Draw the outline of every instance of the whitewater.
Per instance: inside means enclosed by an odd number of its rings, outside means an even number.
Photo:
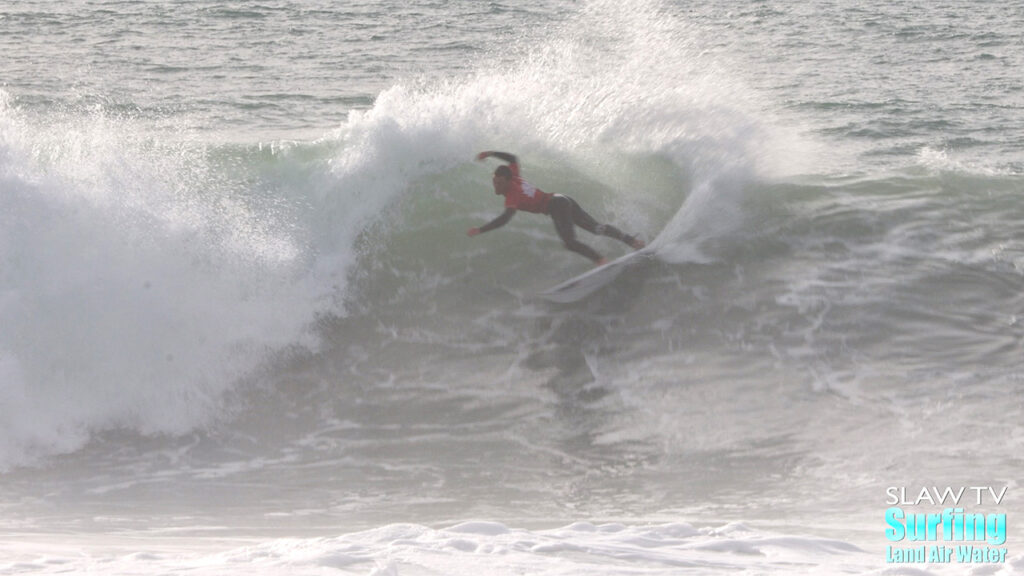
[[[727,2],[526,0],[519,2],[270,1],[18,2],[0,4],[0,574],[350,574],[388,576],[451,574],[1016,574],[1024,572],[1024,493],[1019,479],[1024,459],[1024,79],[1024,11],[1010,4],[957,0],[930,7],[908,2]],[[571,195],[594,215],[648,241],[655,254],[578,304],[549,304],[536,294],[592,266],[562,246],[548,217],[523,213],[501,229],[470,239],[465,232],[502,212],[482,150],[515,152],[527,180],[548,192]],[[954,507],[1006,519],[1003,560],[893,563],[890,548],[929,544],[886,539],[888,508],[925,516]],[[580,231],[581,238],[612,259],[628,248]]]

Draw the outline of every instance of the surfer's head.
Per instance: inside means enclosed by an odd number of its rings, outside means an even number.
[[[513,179],[513,174],[511,169],[505,165],[501,165],[495,171],[492,180],[496,195],[504,195],[511,184]]]

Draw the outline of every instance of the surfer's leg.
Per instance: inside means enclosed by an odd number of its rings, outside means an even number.
[[[548,212],[554,222],[555,228],[565,247],[570,250],[584,256],[596,263],[602,262],[603,258],[595,250],[576,239],[574,227],[573,207],[575,203],[569,198],[562,196],[555,196],[549,203]]]
[[[573,209],[573,220],[576,225],[594,234],[606,236],[620,241],[636,249],[642,248],[645,244],[633,236],[624,233],[614,226],[607,224],[602,224],[598,222],[573,200],[568,198],[572,205]]]

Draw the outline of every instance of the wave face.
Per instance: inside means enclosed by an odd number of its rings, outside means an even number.
[[[155,38],[140,44],[135,70],[118,57],[81,72],[74,88],[28,77],[0,89],[0,487],[5,513],[24,534],[67,533],[88,517],[94,534],[203,535],[212,525],[257,542],[269,573],[286,572],[298,553],[277,537],[348,536],[304,541],[314,565],[402,571],[384,551],[414,539],[436,539],[438,546],[410,546],[425,571],[438,549],[511,550],[523,570],[565,550],[646,558],[666,574],[677,568],[786,572],[783,566],[744,561],[777,549],[815,569],[862,570],[876,546],[886,485],[1014,485],[1024,442],[1020,312],[1024,265],[1020,101],[1016,25],[990,32],[994,8],[971,7],[976,18],[934,13],[920,26],[891,6],[870,3],[818,13],[733,2],[697,7],[657,2],[542,2],[513,7],[400,6],[389,28],[387,6],[297,8],[284,3],[236,11],[203,1],[172,15],[121,14]],[[570,195],[595,216],[651,242],[656,255],[580,303],[552,306],[534,295],[589,268],[589,261],[563,249],[548,217],[521,213],[502,229],[471,239],[464,233],[501,213],[489,180],[496,163],[472,161],[488,148],[517,153],[526,179],[548,192]],[[204,49],[207,80],[153,65],[177,35],[202,38],[214,29]],[[65,14],[47,18],[99,46],[130,42],[130,30],[95,39]],[[0,32],[23,34],[40,15],[22,11],[0,18]],[[378,71],[392,37],[403,37],[400,71]],[[627,247],[583,232],[580,238],[612,258]],[[135,76],[149,78],[150,91],[103,93]],[[367,21],[377,23],[373,37],[338,37]],[[117,565],[144,571],[145,559],[126,552]],[[640,553],[649,538],[665,549],[660,561]],[[341,96],[324,84],[334,73],[351,85]],[[730,553],[719,566],[706,557],[717,541]],[[591,561],[577,557],[565,573],[586,572]],[[246,59],[269,45],[281,58]],[[779,537],[764,526],[814,535]],[[964,69],[988,81],[964,85]],[[115,513],[127,501],[142,511]],[[173,560],[146,565],[170,571]]]
[[[395,270],[403,283],[441,255],[453,263],[491,242],[466,243],[443,214],[465,220],[497,207],[488,193],[484,170],[466,162],[478,147],[492,143],[521,152],[528,175],[556,191],[569,194],[652,240],[667,211],[678,213],[659,240],[665,259],[692,259],[706,236],[727,235],[745,182],[754,172],[773,135],[757,118],[746,94],[703,69],[681,31],[658,26],[657,13],[603,7],[583,15],[571,35],[530,52],[512,67],[495,66],[459,82],[398,84],[380,94],[369,111],[356,112],[334,133],[315,143],[271,147],[163,141],[140,119],[92,106],[39,115],[3,105],[5,329],[2,351],[9,410],[4,415],[5,442],[0,461],[6,467],[80,447],[93,432],[123,428],[145,433],[183,434],[213,422],[225,411],[224,397],[276,354],[297,346],[314,349],[321,334],[309,328],[319,315],[346,315],[339,302],[375,308],[390,304],[350,293],[347,278],[354,273],[373,279],[382,258],[405,260]],[[551,269],[550,242],[539,238],[502,257],[537,270]],[[464,272],[453,268],[437,275],[433,302]],[[510,236],[551,227],[532,221]],[[638,33],[622,35],[622,19],[630,19]],[[540,285],[509,284],[511,290],[534,289]],[[590,43],[601,36],[616,50]],[[559,268],[571,261],[554,250]],[[487,266],[474,260],[464,270]]]

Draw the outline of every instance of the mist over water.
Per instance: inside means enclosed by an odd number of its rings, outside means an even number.
[[[883,567],[881,529],[886,485],[1006,485],[1012,515],[1022,435],[1021,326],[1020,82],[1012,77],[1020,28],[997,9],[896,14],[887,5],[827,6],[588,2],[584,4],[351,6],[273,4],[232,9],[207,1],[145,14],[130,6],[48,8],[23,2],[0,16],[0,46],[23,46],[23,58],[3,62],[0,107],[0,487],[7,532],[26,551],[0,550],[42,572],[58,570],[75,543],[39,544],[71,530],[90,542],[80,570],[110,560],[119,572],[145,573],[231,563],[271,575],[300,566],[324,572],[399,574],[468,570],[489,550],[503,557],[496,574],[538,568],[585,574],[617,563],[647,573],[817,570],[862,573]],[[581,303],[552,306],[534,295],[591,266],[562,247],[548,218],[520,213],[505,228],[471,239],[464,234],[502,211],[489,182],[495,164],[472,161],[487,148],[517,153],[526,179],[546,191],[571,195],[596,217],[648,240],[656,255]],[[612,258],[626,252],[621,244],[582,233],[582,239]],[[82,51],[94,58],[68,85],[58,80]],[[969,72],[986,81],[959,86],[953,78]],[[26,72],[49,58],[53,74]],[[1011,557],[1021,535],[1010,520]],[[125,541],[138,537],[149,556]]]
[[[96,113],[82,118],[58,118],[56,125],[41,125],[9,108],[4,110],[5,146],[4,243],[5,292],[3,350],[11,377],[6,388],[12,403],[4,466],[44,453],[78,448],[94,429],[131,428],[146,432],[187,433],[219,411],[219,397],[273,349],[299,342],[307,322],[288,311],[289,299],[308,311],[324,293],[295,274],[303,273],[304,239],[290,228],[286,213],[258,197],[239,198],[235,184],[209,172],[214,163],[203,148],[180,143],[167,144],[132,132],[133,122]]]

